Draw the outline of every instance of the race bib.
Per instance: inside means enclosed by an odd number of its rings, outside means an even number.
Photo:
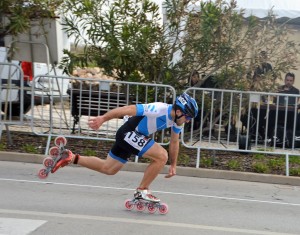
[[[141,135],[139,134],[134,131],[130,132],[128,132],[125,137],[124,140],[128,143],[133,147],[138,150],[141,151],[144,147],[149,141],[149,138],[148,138],[143,135]]]

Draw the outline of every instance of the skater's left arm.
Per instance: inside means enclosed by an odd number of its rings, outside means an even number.
[[[168,174],[164,177],[169,178],[175,175],[176,175],[176,169],[177,161],[179,150],[179,134],[175,133],[172,129],[171,134],[171,138],[169,146],[169,154],[170,166]]]
[[[100,128],[104,122],[108,121],[114,118],[118,118],[123,117],[127,115],[129,116],[133,116],[136,115],[137,112],[136,105],[129,105],[127,106],[119,107],[111,110],[107,112],[103,115],[92,118],[89,118],[88,123],[89,127],[94,130],[96,130]]]

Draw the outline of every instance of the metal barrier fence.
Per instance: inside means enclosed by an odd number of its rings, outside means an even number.
[[[174,103],[176,95],[175,89],[171,86],[159,84],[139,83],[58,76],[46,75],[36,76],[29,87],[24,85],[23,74],[19,66],[8,63],[0,63],[0,86],[1,94],[0,105],[2,109],[0,131],[0,139],[4,125],[8,129],[8,125],[23,125],[25,112],[31,108],[30,115],[30,131],[40,136],[44,136],[48,138],[45,154],[48,154],[51,138],[61,135],[73,138],[104,140],[113,141],[116,130],[123,124],[123,119],[114,119],[107,122],[97,131],[91,130],[87,124],[88,118],[100,115],[114,108],[132,104],[141,103],[159,102]],[[197,149],[197,156],[196,167],[200,167],[200,153],[202,149],[214,150],[246,152],[279,155],[284,155],[286,163],[286,175],[289,175],[289,159],[290,155],[299,156],[300,140],[299,95],[294,95],[275,93],[249,92],[244,91],[192,88],[185,90],[198,101],[199,109],[199,115],[190,123],[186,125],[182,134],[182,142],[185,147]],[[159,144],[168,144],[165,137],[169,137],[169,132],[165,130],[152,136]],[[29,95],[31,102],[25,101],[25,95]]]
[[[297,105],[300,95],[294,95],[279,93],[248,92],[244,91],[195,88],[189,88],[185,91],[193,96],[197,101],[199,106],[199,114],[190,124],[186,126],[182,135],[182,142],[185,147],[197,149],[197,155],[196,168],[200,166],[200,149],[258,153],[280,155],[285,155],[286,159],[286,175],[289,175],[289,156],[294,155],[299,157],[300,137],[300,118],[299,113],[300,105]]]
[[[49,148],[51,137],[62,135],[68,137],[86,139],[106,140],[113,141],[116,131],[123,123],[123,119],[114,119],[107,122],[101,127],[99,131],[94,131],[88,127],[87,122],[90,117],[101,115],[114,108],[132,104],[142,103],[159,102],[173,103],[177,94],[172,86],[158,84],[126,82],[118,81],[100,80],[81,78],[42,75],[34,78],[32,86],[32,93],[34,94],[36,85],[35,82],[41,80],[49,80],[50,88],[50,93],[44,93],[45,97],[40,98],[45,101],[49,96],[50,103],[46,105],[36,106],[34,97],[32,100],[32,107],[34,107],[31,111],[32,121],[31,125],[32,131],[37,135],[48,137],[46,152],[47,153]],[[168,133],[164,130],[152,136],[159,144],[166,144],[165,137]],[[68,96],[60,96],[56,97],[53,95],[57,88],[63,91],[67,91]],[[53,86],[57,81],[61,81],[59,86]],[[69,81],[66,84],[65,80]]]
[[[11,139],[9,129],[9,125],[21,125],[24,121],[24,114],[30,107],[30,99],[25,99],[29,97],[27,95],[28,87],[24,86],[23,72],[21,68],[17,65],[12,63],[0,63],[0,105],[1,109],[0,120],[0,138],[1,140],[3,127],[5,126],[10,143]],[[17,118],[14,117],[17,116]]]

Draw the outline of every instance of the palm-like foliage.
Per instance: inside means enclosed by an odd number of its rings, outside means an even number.
[[[165,59],[167,51],[162,39],[163,33],[160,23],[160,16],[158,10],[158,6],[150,1],[128,0],[117,0],[113,1],[99,0],[88,0],[84,1],[74,0],[66,0],[64,4],[66,19],[64,23],[65,28],[68,34],[74,38],[76,45],[85,45],[84,53],[87,57],[89,62],[95,63],[99,66],[105,69],[106,73],[112,75],[114,70],[120,80],[139,80],[149,81],[156,80],[159,74],[162,63]]]

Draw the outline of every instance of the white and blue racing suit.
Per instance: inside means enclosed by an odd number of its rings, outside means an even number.
[[[130,117],[119,129],[116,134],[116,141],[109,153],[111,157],[123,163],[126,163],[129,157],[133,154],[141,157],[155,142],[150,138],[148,136],[158,131],[171,127],[174,132],[178,134],[182,131],[183,125],[179,126],[172,120],[171,113],[173,105],[159,102],[144,104],[136,104],[137,111],[136,116]]]

